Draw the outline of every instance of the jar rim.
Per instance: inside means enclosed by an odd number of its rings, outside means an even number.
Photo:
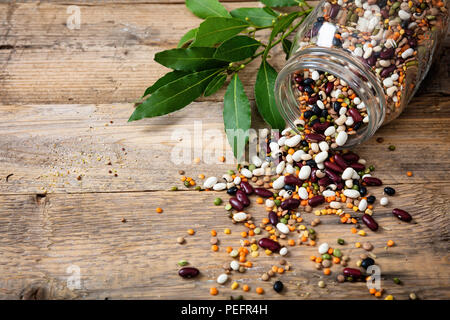
[[[359,59],[349,53],[333,48],[314,46],[300,49],[294,55],[290,57],[285,66],[280,72],[277,78],[275,86],[275,94],[276,104],[281,114],[293,130],[299,133],[294,121],[298,119],[298,114],[295,114],[295,110],[298,110],[298,102],[294,97],[292,85],[292,75],[295,71],[307,69],[311,69],[328,72],[347,83],[358,96],[365,105],[369,119],[369,121],[361,133],[358,129],[358,136],[354,135],[343,147],[338,149],[348,148],[359,144],[370,138],[383,123],[385,116],[387,104],[382,85],[372,72],[368,71],[368,67],[363,64]]]

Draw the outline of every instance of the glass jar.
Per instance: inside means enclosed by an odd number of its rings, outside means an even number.
[[[357,108],[365,122],[354,131],[355,122],[351,124],[345,147],[350,147],[369,139],[380,126],[396,118],[409,102],[429,69],[433,58],[446,34],[448,21],[448,0],[413,0],[409,1],[367,0],[323,0],[304,22],[296,35],[289,60],[277,77],[275,93],[278,108],[290,127],[298,132],[308,128],[308,122],[303,115],[312,107],[309,102],[319,100],[320,106],[333,104],[340,97],[347,101],[346,110]],[[322,89],[327,80],[351,88],[353,100],[348,98],[347,92],[341,92],[334,98],[335,90],[328,96],[317,90],[319,81]],[[317,94],[320,98],[310,99],[305,103],[301,92],[306,84],[312,88],[310,98]],[[333,125],[339,113],[324,119]],[[314,81],[309,78],[316,73]],[[320,80],[316,75],[320,72]]]

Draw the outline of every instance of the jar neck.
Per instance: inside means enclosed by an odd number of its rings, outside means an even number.
[[[275,90],[275,96],[278,109],[291,128],[297,131],[297,126],[293,123],[300,118],[301,112],[299,108],[298,93],[294,85],[293,75],[297,70],[312,69],[327,72],[344,81],[365,104],[368,116],[368,122],[356,132],[357,134],[352,135],[346,143],[345,148],[352,147],[365,141],[371,137],[382,124],[385,116],[386,104],[386,100],[382,86],[366,65],[353,56],[340,49],[316,47],[309,47],[300,50],[293,55],[279,74],[276,81]]]

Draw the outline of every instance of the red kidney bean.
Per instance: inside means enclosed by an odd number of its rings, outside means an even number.
[[[401,209],[396,208],[392,210],[393,215],[397,217],[399,219],[406,222],[410,222],[412,220],[412,216],[407,212]]]
[[[367,184],[369,186],[378,186],[382,185],[382,181],[380,179],[373,177],[365,177],[363,180],[363,182]]]
[[[335,163],[333,163],[329,161],[325,161],[324,163],[325,167],[330,169],[336,172],[341,173],[345,170],[344,169],[340,167],[340,166]]]
[[[318,99],[318,95],[314,95],[316,96],[311,96],[308,100],[308,104],[312,105],[316,103]]]
[[[254,192],[254,188],[247,182],[243,181],[241,181],[240,186],[243,191],[248,195],[252,194]]]
[[[336,183],[336,186],[337,190],[341,190],[344,189],[344,184],[341,180],[340,182]]]
[[[244,208],[244,207],[243,203],[239,201],[236,197],[233,197],[229,199],[229,202],[234,209],[238,211],[242,211]]]
[[[350,166],[357,171],[361,171],[365,170],[365,166],[363,164],[357,163],[351,163]]]
[[[342,155],[342,156],[345,161],[351,163],[355,163],[361,158],[358,155],[352,152],[349,152]]]
[[[380,73],[380,75],[382,78],[386,78],[387,77],[396,69],[396,65],[394,64],[388,67],[384,68]]]
[[[378,229],[378,225],[376,221],[373,218],[373,217],[367,214],[365,214],[362,216],[362,220],[366,225],[367,227],[373,231],[376,231]]]
[[[323,141],[325,140],[325,136],[321,134],[314,133],[310,133],[305,135],[305,139],[309,141]]]
[[[326,187],[327,186],[331,184],[332,184],[333,181],[331,179],[327,177],[322,177],[324,178],[319,179],[318,183],[320,187],[321,186]]]
[[[277,213],[273,211],[271,211],[268,213],[268,217],[270,222],[273,226],[277,226],[275,225],[277,224],[279,220],[278,219]]]
[[[340,167],[343,169],[345,169],[349,166],[342,156],[339,154],[335,154],[334,157],[335,163]]]
[[[348,111],[353,119],[355,123],[362,121],[363,119],[361,115],[357,109],[355,108],[350,108]]]
[[[323,203],[324,203],[325,199],[324,196],[320,195],[317,195],[308,200],[308,204],[312,207],[314,207]]]
[[[316,175],[316,171],[319,169],[315,168],[311,168],[311,173],[310,178],[311,182],[315,183],[319,180],[318,179]]]
[[[385,60],[387,59],[391,59],[393,56],[395,52],[394,53],[394,48],[385,48],[384,50],[380,52],[380,58]]]
[[[382,9],[380,12],[384,19],[388,19],[389,17],[389,11],[386,9]]]
[[[325,88],[325,91],[326,95],[330,95],[330,94],[332,91],[334,87],[334,83],[332,82],[328,82]]]
[[[236,193],[236,197],[245,207],[249,205],[250,205],[250,201],[245,192],[241,190],[238,190]]]
[[[299,178],[293,175],[286,175],[284,179],[285,184],[290,185],[294,185],[301,186],[303,183]]]
[[[274,194],[270,191],[264,188],[256,188],[255,187],[254,192],[261,197],[266,198],[272,197],[273,195]]]
[[[327,122],[322,123],[318,122],[314,124],[313,127],[312,127],[315,132],[322,133],[331,125],[329,124],[331,123]]]
[[[289,198],[281,203],[281,208],[284,210],[292,210],[298,208],[300,204],[300,200],[293,198]]]
[[[338,4],[332,4],[331,7],[329,14],[330,18],[332,19],[336,18],[336,17],[338,14],[341,8]]]
[[[270,251],[275,252],[279,251],[281,247],[281,245],[277,242],[268,238],[262,238],[258,241],[258,245],[263,248],[265,249],[269,249]]]
[[[178,272],[179,276],[180,276],[184,278],[191,278],[195,277],[199,274],[199,270],[193,267],[182,267]]]
[[[376,64],[377,58],[373,55],[371,55],[366,61],[368,65],[372,67],[373,66]]]
[[[344,276],[349,277],[351,277],[355,279],[358,279],[362,277],[362,274],[360,270],[352,268],[344,268],[343,271]]]
[[[341,177],[331,170],[327,169],[324,170],[327,176],[332,180],[337,183],[341,181],[342,181]]]

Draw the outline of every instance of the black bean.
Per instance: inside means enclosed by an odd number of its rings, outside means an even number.
[[[280,281],[276,281],[273,286],[274,292],[275,290],[278,294],[279,293],[283,290],[284,286],[282,282]]]
[[[314,112],[310,110],[306,111],[304,113],[304,118],[307,119],[311,118],[314,114]]]
[[[230,188],[227,190],[227,192],[229,195],[233,195],[236,194],[237,190],[238,192],[238,188],[235,186]]]
[[[304,140],[302,140],[301,143],[302,146],[305,147],[309,146],[308,141]]]
[[[390,187],[385,187],[384,189],[384,193],[385,193],[390,196],[393,196],[395,193],[396,192],[394,188]]]
[[[317,168],[317,162],[316,164],[315,160],[314,160],[310,159],[312,160],[308,160],[307,159],[306,164],[312,168]]]
[[[311,109],[311,110],[315,115],[320,116],[322,109],[320,109],[315,103],[312,108]]]
[[[304,86],[304,91],[308,93],[308,94],[312,94],[314,93],[314,89],[313,89],[309,86]]]
[[[372,258],[368,257],[366,259],[362,260],[361,265],[362,268],[366,269],[370,266],[375,264],[375,262]]]
[[[358,122],[353,125],[353,129],[356,130],[360,129],[362,125],[362,121]]]
[[[328,110],[324,109],[321,111],[321,112],[320,116],[324,118],[326,118],[328,115]]]
[[[286,184],[284,187],[285,190],[288,190],[295,191],[296,187],[297,186],[293,185]]]
[[[333,108],[335,112],[339,112],[339,111],[341,107],[341,103],[337,101],[336,100],[333,104]]]
[[[342,41],[338,38],[334,37],[332,41],[332,44],[336,47],[341,47],[342,45]]]
[[[367,201],[369,204],[373,204],[375,202],[376,198],[376,197],[372,195],[368,197],[367,196]]]
[[[302,85],[307,86],[308,86],[314,83],[315,81],[311,78],[307,78],[303,80]]]
[[[367,188],[363,186],[362,185],[359,189],[360,194],[361,196],[365,196],[367,193]]]

